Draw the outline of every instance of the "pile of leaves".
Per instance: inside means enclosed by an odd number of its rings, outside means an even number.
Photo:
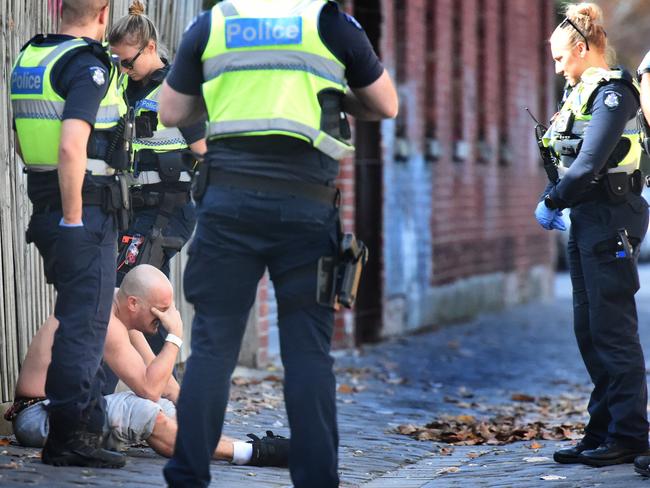
[[[566,440],[579,439],[582,435],[583,423],[551,425],[541,421],[526,423],[519,423],[516,417],[508,416],[495,417],[485,420],[479,420],[470,415],[461,415],[456,417],[445,416],[423,426],[417,426],[410,424],[397,426],[396,431],[401,434],[410,436],[418,440],[442,442],[455,445],[501,445],[519,441],[542,440]]]
[[[582,402],[582,398],[565,396],[554,399],[546,397],[535,398],[515,393],[511,398],[515,403],[491,406],[484,405],[477,409],[494,415],[478,418],[473,415],[462,415],[454,416],[444,415],[423,426],[418,426],[411,424],[401,425],[396,428],[397,433],[410,436],[421,441],[432,441],[458,445],[503,445],[518,441],[547,440],[576,440],[583,436],[584,423],[575,419],[582,418],[585,411],[576,404]]]

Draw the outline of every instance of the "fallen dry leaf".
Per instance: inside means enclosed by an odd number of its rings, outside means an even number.
[[[261,380],[252,378],[238,377],[233,377],[231,381],[233,385],[239,386],[243,386],[254,385],[261,383]]]
[[[458,467],[446,467],[448,468],[443,468],[438,470],[437,473],[438,474],[456,473],[457,472],[460,470]]]
[[[0,446],[6,446],[10,444],[10,442],[9,438],[0,438]]]
[[[542,444],[535,442],[530,443],[532,444],[525,446],[528,448],[534,450],[540,449],[544,446]]]
[[[511,400],[521,402],[533,402],[535,401],[535,397],[525,394],[520,393],[516,393],[511,396]]]
[[[280,383],[284,381],[282,377],[275,375],[268,375],[262,379],[265,381],[274,382]]]
[[[17,463],[12,461],[13,462],[11,462],[4,464],[0,464],[0,469],[16,469],[20,466]]]
[[[354,391],[353,387],[347,384],[341,384],[338,389],[337,391],[342,394],[350,394],[354,392]]]
[[[409,424],[405,424],[407,425],[401,425],[396,428],[397,432],[404,435],[409,435],[417,431],[418,429],[415,425]]]

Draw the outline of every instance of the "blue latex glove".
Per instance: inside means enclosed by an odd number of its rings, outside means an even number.
[[[566,225],[562,217],[563,214],[562,211],[555,209],[556,214],[552,221],[551,222],[551,229],[555,229],[561,231],[566,231]]]
[[[80,223],[72,223],[74,224],[65,223],[64,219],[65,218],[61,217],[59,224],[60,227],[71,228],[79,227],[83,227],[84,225],[82,220]]]
[[[551,209],[547,207],[543,201],[538,203],[535,212],[535,216],[540,225],[547,230],[551,230],[555,229],[565,231],[566,227],[562,218],[562,212],[557,209]]]

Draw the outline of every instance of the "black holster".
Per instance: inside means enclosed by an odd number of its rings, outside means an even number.
[[[356,239],[355,235],[351,233],[341,234],[339,245],[339,252],[337,256],[324,256],[319,259],[317,279],[317,302],[322,305],[333,307],[339,304],[347,308],[352,308],[355,302],[362,271],[368,259],[368,249],[362,241]]]
[[[102,203],[102,209],[107,213],[115,213],[119,232],[122,232],[128,229],[130,223],[132,211],[130,196],[126,179],[124,175],[118,174],[115,182],[103,188],[104,193]]]
[[[209,164],[204,162],[199,165],[192,178],[191,191],[194,201],[200,202],[205,194],[209,183],[209,178],[210,168]]]

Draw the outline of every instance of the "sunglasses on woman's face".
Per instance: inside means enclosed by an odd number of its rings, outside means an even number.
[[[120,63],[122,67],[128,70],[134,69],[134,65],[139,56],[141,55],[146,46],[143,46],[136,54],[136,55],[129,60],[121,60]]]

